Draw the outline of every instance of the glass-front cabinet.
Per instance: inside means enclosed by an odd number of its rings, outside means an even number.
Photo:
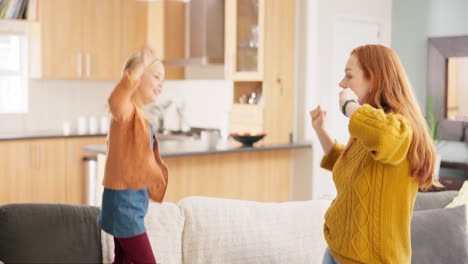
[[[242,81],[261,81],[263,77],[264,34],[264,19],[265,9],[264,0],[226,0],[226,23],[225,48],[226,52],[225,57],[226,75],[227,79]]]

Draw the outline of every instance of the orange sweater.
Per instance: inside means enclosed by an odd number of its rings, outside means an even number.
[[[147,187],[149,198],[157,202],[162,202],[166,190],[168,179],[168,171],[161,159],[157,139],[152,150],[150,146],[150,136],[149,123],[140,111],[139,111],[131,100],[131,98],[136,89],[138,84],[129,80],[127,76],[124,76],[117,85],[111,94],[108,100],[109,105],[112,116],[108,138],[108,150],[103,183],[105,188],[117,190],[131,189],[135,190]]]

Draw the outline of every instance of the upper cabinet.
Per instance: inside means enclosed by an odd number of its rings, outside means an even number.
[[[41,54],[40,77],[46,78],[69,79],[81,79],[83,75],[83,51],[82,24],[83,16],[78,16],[73,14],[83,14],[84,10],[84,6],[81,1],[67,0],[46,0],[41,2],[40,28],[41,40]]]
[[[121,62],[117,61],[120,50],[119,48],[120,30],[118,22],[120,14],[119,1],[105,0],[94,1],[90,0],[77,1],[73,0],[42,0],[40,22],[41,28],[41,72],[40,77],[51,79],[79,79],[110,80],[118,77]]]
[[[226,75],[227,79],[242,81],[259,81],[263,80],[263,68],[265,19],[265,0],[226,0],[225,19],[225,59]]]
[[[226,54],[232,54],[227,60],[227,71],[233,82],[233,106],[231,112],[231,128],[232,132],[266,133],[267,135],[263,141],[271,143],[288,143],[292,138],[294,110],[294,58],[295,52],[294,48],[295,30],[295,1],[277,0],[225,0],[228,5],[226,12],[226,26],[227,30],[226,41]]]
[[[185,3],[170,1],[143,2],[131,0],[42,0],[40,17],[41,49],[39,68],[37,77],[51,79],[74,79],[115,80],[119,79],[124,60],[133,53],[140,50],[145,44],[150,43],[155,46],[159,59],[180,58],[184,57]],[[167,68],[166,79],[183,79],[184,68]]]
[[[167,0],[143,2],[144,1],[126,0],[115,0],[121,4],[121,14],[119,19],[121,34],[120,39],[121,51],[119,55],[120,67],[126,58],[134,52],[138,51],[145,45],[149,43],[155,47],[156,56],[163,60],[183,59],[185,55],[186,2]],[[166,80],[180,80],[185,78],[185,71],[184,67],[177,66],[165,66]]]
[[[123,61],[119,59],[119,54],[126,52],[121,46],[122,36],[121,25],[120,21],[121,15],[120,1],[110,0],[79,0],[83,6],[81,34],[82,38],[82,43],[83,75],[84,79],[101,80],[110,80],[118,78],[122,67]]]

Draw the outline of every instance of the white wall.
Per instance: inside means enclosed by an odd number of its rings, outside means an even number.
[[[188,80],[184,81],[166,81],[164,87],[164,91],[158,99],[156,103],[162,103],[168,100],[172,101],[173,103],[166,113],[165,118],[165,127],[172,130],[179,130],[179,125],[176,121],[176,107],[185,103],[185,116],[188,123],[192,127],[220,128],[229,114],[233,100],[233,85],[231,81],[221,80]]]
[[[426,104],[427,41],[429,37],[440,37],[468,35],[468,16],[466,15],[468,8],[468,1],[464,0],[393,0],[392,33],[392,47],[396,52],[400,58],[407,73],[410,81],[414,88],[421,107],[424,109]]]
[[[98,116],[107,115],[106,100],[116,82],[110,81],[81,81],[59,80],[31,80],[29,91],[29,114],[0,114],[0,133],[28,133],[43,132],[60,133],[62,129],[62,122],[67,121],[72,122],[72,129],[76,129],[77,117],[82,116]],[[156,103],[172,100],[178,102],[186,101],[187,120],[192,126],[207,127],[219,127],[223,120],[226,109],[232,102],[232,82],[208,80],[210,81],[165,81],[163,93]],[[174,127],[174,119],[169,115],[167,125]],[[173,113],[171,108],[168,114]]]
[[[425,0],[414,0],[410,1],[404,0],[393,0],[392,30],[392,49],[396,52],[400,59],[411,83],[415,91],[416,97],[420,99],[419,103],[425,105],[426,78],[427,42],[427,28],[429,1]]]
[[[336,0],[297,0],[297,20],[298,28],[296,53],[298,53],[297,57],[296,94],[296,113],[295,132],[297,140],[312,140],[314,145],[312,163],[312,198],[316,199],[325,198],[334,198],[335,190],[331,177],[331,173],[318,167],[323,156],[323,152],[316,136],[311,127],[308,112],[319,104],[329,111],[336,114],[338,106],[337,95],[340,90],[337,83],[331,83],[338,73],[333,70],[334,29],[335,21],[340,17],[355,19],[359,21],[372,21],[380,24],[380,34],[381,44],[390,45],[391,33],[391,20],[392,0],[360,0],[356,1]],[[328,116],[327,127],[348,127],[340,116]],[[343,68],[338,70],[343,73]],[[329,131],[333,134],[337,131]]]
[[[0,133],[23,133],[46,132],[54,132],[61,131],[63,121],[70,121],[76,124],[76,119],[80,116],[96,115],[98,116],[106,114],[105,106],[107,97],[115,83],[108,81],[77,81],[55,80],[30,80],[29,85],[29,112],[26,114],[0,114]]]
[[[464,35],[468,35],[468,1],[464,0],[429,0],[428,19],[427,23],[428,27],[428,36],[433,37],[456,36]]]

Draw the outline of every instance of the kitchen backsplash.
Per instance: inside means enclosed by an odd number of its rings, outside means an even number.
[[[173,102],[166,111],[165,115],[165,128],[172,130],[177,130],[182,129],[178,122],[177,107],[182,108],[184,118],[189,126],[196,127],[219,128],[225,123],[225,119],[230,111],[233,99],[233,86],[231,81],[219,80],[188,80],[184,81],[166,81],[164,85],[164,89],[156,104],[163,104],[169,101]]]
[[[93,116],[98,117],[109,115],[106,106],[106,100],[116,82],[112,81],[48,80],[31,80],[29,88],[29,110],[27,114],[0,114],[0,133],[7,134],[11,133],[62,132],[64,122],[71,122],[71,129],[72,133],[77,131],[77,119],[82,116],[88,117]],[[172,104],[165,113],[165,124],[166,128],[174,130],[181,128],[178,121],[177,108],[183,106],[183,115],[187,125],[199,127],[211,127],[220,128],[224,123],[232,102],[232,82],[221,80],[189,80],[187,81],[166,81],[164,85],[164,91],[156,103],[161,104],[171,100]]]

